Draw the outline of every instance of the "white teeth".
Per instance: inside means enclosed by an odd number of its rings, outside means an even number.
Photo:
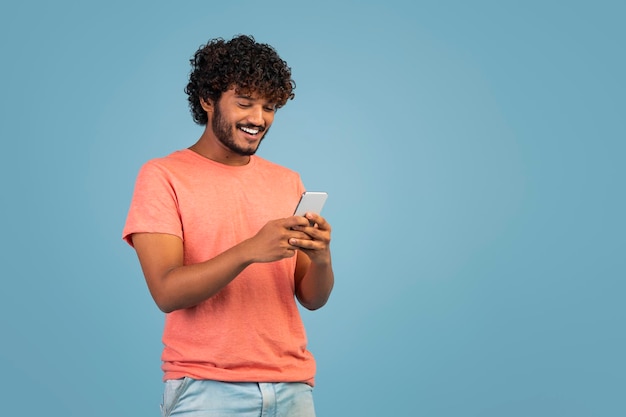
[[[259,129],[253,129],[245,127],[241,127],[240,129],[245,132],[250,134],[255,135],[259,132]]]

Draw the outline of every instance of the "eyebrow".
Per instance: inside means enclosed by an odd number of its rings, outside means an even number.
[[[253,101],[263,101],[263,99],[261,98],[256,98],[250,95],[240,94],[234,95],[236,96],[234,97],[238,99],[243,99]]]

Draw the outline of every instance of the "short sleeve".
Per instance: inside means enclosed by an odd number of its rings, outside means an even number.
[[[175,235],[183,239],[182,227],[175,190],[175,186],[172,176],[167,169],[155,161],[150,161],[141,168],[136,180],[134,191],[125,225],[123,230],[122,237],[129,245],[133,246],[131,236],[135,233],[162,233]]]

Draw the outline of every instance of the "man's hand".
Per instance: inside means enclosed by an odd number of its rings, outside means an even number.
[[[310,235],[301,229],[310,224],[306,218],[299,216],[292,216],[287,218],[274,220],[269,222],[262,227],[257,234],[242,243],[250,253],[252,258],[252,262],[272,262],[294,256],[299,246],[291,243],[292,242],[311,241]]]
[[[303,217],[298,217],[306,223],[293,227],[296,231],[303,233],[305,237],[290,237],[289,244],[298,249],[298,255],[295,275],[296,295],[301,304],[306,308],[312,310],[318,309],[326,303],[334,285],[334,276],[331,259],[330,244],[331,227],[325,219],[317,214],[308,213]]]
[[[326,264],[330,263],[330,254],[331,226],[322,216],[312,213],[307,213],[304,217],[294,216],[295,218],[306,219],[306,224],[301,223],[293,228],[294,230],[305,234],[305,237],[298,236],[290,237],[289,242],[290,245],[299,249],[307,255],[313,263],[320,264]]]

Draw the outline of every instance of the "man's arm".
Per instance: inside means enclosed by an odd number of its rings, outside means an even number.
[[[308,235],[304,232],[296,229],[309,223],[302,217],[294,216],[268,222],[256,235],[236,245],[215,257],[204,262],[192,265],[183,265],[183,243],[179,237],[167,234],[155,233],[136,233],[131,236],[151,295],[160,309],[165,312],[191,307],[213,296],[234,279],[249,265],[256,262],[271,262],[294,256],[297,247],[289,243],[289,239],[309,239]]]
[[[299,248],[296,266],[295,286],[297,298],[304,307],[310,310],[317,310],[326,304],[334,285],[334,276],[331,259],[330,244],[331,227],[323,217],[315,214],[307,214],[307,219],[311,220],[315,225],[298,226],[294,229],[307,233],[307,238],[303,239],[295,237],[290,239],[289,243]]]

